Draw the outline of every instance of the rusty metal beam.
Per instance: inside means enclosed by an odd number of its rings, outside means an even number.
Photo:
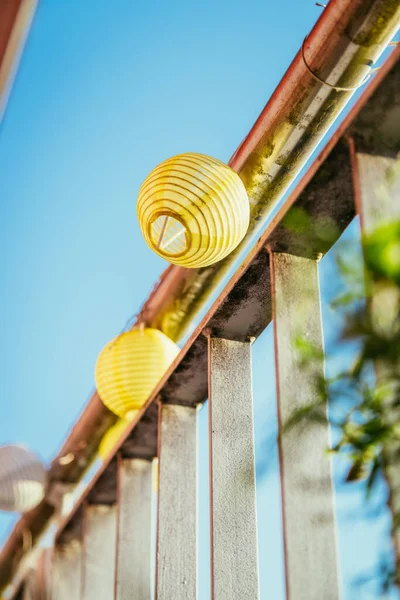
[[[318,257],[331,247],[354,216],[354,201],[347,165],[347,148],[345,140],[348,130],[361,138],[368,137],[371,127],[368,116],[379,112],[379,129],[382,135],[389,135],[390,128],[384,126],[390,116],[388,111],[381,113],[379,107],[390,102],[399,89],[399,68],[396,64],[400,54],[398,47],[368,86],[365,92],[303,178],[237,270],[190,339],[177,361],[163,379],[155,392],[163,391],[166,401],[177,401],[188,404],[202,402],[207,396],[207,378],[206,341],[199,333],[200,328],[211,324],[217,335],[228,338],[245,339],[247,335],[258,336],[269,322],[271,313],[271,297],[263,292],[269,288],[268,256],[264,246],[270,245],[272,249],[306,256],[312,253]],[[50,481],[77,482],[93,459],[99,442],[104,432],[115,418],[101,403],[95,393],[51,466]],[[0,591],[12,577],[15,554],[22,552],[23,528],[30,528],[35,542],[54,511],[47,501],[19,521],[0,554]],[[182,272],[170,267],[144,308],[150,322],[160,307],[174,296],[175,286],[183,285]],[[125,440],[129,439],[143,415],[148,411],[154,394],[132,424],[132,431],[126,433]],[[156,438],[156,426],[150,424],[147,430],[145,446],[153,445]],[[295,91],[290,92],[285,83],[278,94],[288,101]],[[71,452],[75,455],[75,461],[68,465],[60,464],[60,459]],[[300,226],[298,221],[299,209],[301,215],[306,215],[309,229]],[[257,124],[258,135],[254,130],[252,136],[262,135],[262,121]],[[329,221],[333,227],[321,228],[321,222]],[[97,475],[90,486],[96,486]],[[372,4],[382,6],[381,1]],[[102,470],[107,470],[107,461]],[[179,310],[184,308],[178,303]]]
[[[3,0],[0,3],[0,123],[1,123],[19,62],[36,8],[37,4],[37,0]]]

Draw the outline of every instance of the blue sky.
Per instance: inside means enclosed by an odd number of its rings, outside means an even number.
[[[98,352],[139,308],[167,264],[145,246],[136,220],[135,205],[139,186],[150,170],[166,157],[185,151],[202,152],[227,161],[253,123],[322,10],[312,2],[240,2],[236,0],[206,0],[201,3],[121,0],[111,5],[108,0],[41,0],[0,132],[0,254],[2,261],[0,364],[0,389],[3,400],[0,443],[25,442],[48,462],[57,451],[92,391],[94,365]],[[274,436],[276,424],[272,336],[270,327],[255,345],[254,356],[260,554],[262,598],[283,599],[282,547],[276,448],[268,454],[270,468],[265,469],[267,436]],[[357,488],[338,497],[340,551],[345,600],[357,598],[350,586],[350,578],[373,563],[386,539],[387,519],[372,523],[363,519],[363,492]],[[207,521],[206,410],[200,414],[201,524]],[[320,265],[327,337],[335,332],[327,304],[332,295],[333,259],[328,256]],[[201,527],[200,600],[208,597],[208,567],[206,527]],[[3,541],[16,517],[0,514],[0,537]],[[360,515],[354,520],[344,518],[349,507]],[[356,223],[348,235],[358,236]]]

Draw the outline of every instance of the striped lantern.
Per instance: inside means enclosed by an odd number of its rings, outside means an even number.
[[[134,416],[132,412],[142,407],[161,378],[179,352],[179,347],[161,331],[150,328],[141,329],[136,328],[128,332],[122,333],[113,340],[101,351],[96,365],[95,376],[96,384],[99,395],[104,404],[114,413],[123,419],[130,420]]]
[[[205,267],[221,260],[233,251],[244,237],[248,228],[250,210],[246,190],[239,176],[229,167],[220,161],[201,154],[187,153],[171,158],[162,163],[151,172],[140,188],[137,205],[137,214],[141,230],[146,242],[152,250],[172,263],[191,268]]]
[[[20,445],[8,445],[0,447],[0,509],[4,511],[25,513],[38,505],[44,497],[46,482],[46,472],[40,459],[31,451]]]

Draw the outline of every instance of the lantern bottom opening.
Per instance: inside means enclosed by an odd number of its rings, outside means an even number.
[[[150,231],[150,238],[153,245],[157,252],[166,257],[178,257],[184,255],[190,247],[190,233],[183,219],[171,213],[158,213],[151,222],[149,227]]]

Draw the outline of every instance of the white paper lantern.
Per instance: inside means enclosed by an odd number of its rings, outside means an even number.
[[[0,510],[14,512],[24,513],[32,509],[38,505],[44,497],[46,481],[46,472],[39,457],[23,446],[19,445],[8,445],[6,446],[0,446]]]

